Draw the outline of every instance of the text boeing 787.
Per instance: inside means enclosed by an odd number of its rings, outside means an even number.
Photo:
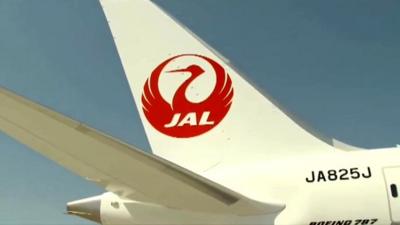
[[[148,139],[151,146],[152,154],[148,154],[76,121],[30,101],[5,89],[0,89],[0,130],[77,174],[102,186],[107,192],[102,195],[67,203],[67,212],[103,224],[269,224],[352,225],[393,224],[400,223],[400,199],[399,195],[400,175],[400,151],[394,148],[377,151],[366,151],[341,143],[340,149],[319,139],[310,133],[243,79],[237,71],[221,56],[151,2],[144,0],[103,0],[101,3],[108,21]]]

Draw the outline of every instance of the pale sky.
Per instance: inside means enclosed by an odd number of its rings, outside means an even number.
[[[192,1],[174,0],[156,2],[233,62],[249,81],[256,84],[261,91],[272,96],[286,108],[321,133],[352,144],[369,148],[376,147],[393,146],[400,143],[400,87],[400,26],[399,1],[321,1],[273,0],[269,1],[213,0]],[[19,0],[0,0],[0,85],[143,149],[149,149],[148,144],[114,46],[111,35],[98,2],[94,0],[43,0],[39,1]],[[100,194],[103,190],[75,175],[4,135],[0,134],[0,224],[91,224],[86,221],[63,214],[66,202]]]

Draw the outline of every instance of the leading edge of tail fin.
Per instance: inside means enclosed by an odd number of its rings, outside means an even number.
[[[317,138],[305,130],[246,81],[218,54],[181,26],[152,2],[145,0],[100,0],[116,44],[117,48],[153,153],[194,171],[204,171],[222,162],[239,162],[280,158],[300,154],[325,152],[333,147]]]

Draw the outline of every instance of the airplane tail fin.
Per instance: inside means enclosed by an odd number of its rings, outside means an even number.
[[[153,153],[194,171],[204,171],[220,163],[230,162],[234,163],[262,159],[273,159],[290,156],[297,154],[318,153],[331,150],[332,146],[317,138],[293,120],[271,101],[265,97],[245,80],[230,66],[229,62],[188,30],[173,19],[152,2],[145,0],[140,1],[120,0],[100,0],[116,43],[117,48]]]

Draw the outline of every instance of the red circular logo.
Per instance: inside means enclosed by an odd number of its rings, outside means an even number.
[[[220,64],[209,58],[204,56],[192,54],[185,54],[172,57],[164,61],[153,70],[150,77],[146,80],[142,97],[142,105],[144,113],[151,125],[160,132],[171,137],[182,138],[187,138],[200,135],[210,130],[220,123],[227,114],[231,106],[234,93],[230,76],[226,73],[224,68]],[[215,77],[215,87],[211,89],[211,94],[200,101],[192,101],[187,98],[188,90],[196,84],[196,79],[210,73]],[[163,98],[160,91],[160,81],[162,77],[173,74],[188,77],[174,92],[170,103]],[[206,88],[199,88],[200,92],[204,92]],[[175,67],[171,69],[172,63]]]

